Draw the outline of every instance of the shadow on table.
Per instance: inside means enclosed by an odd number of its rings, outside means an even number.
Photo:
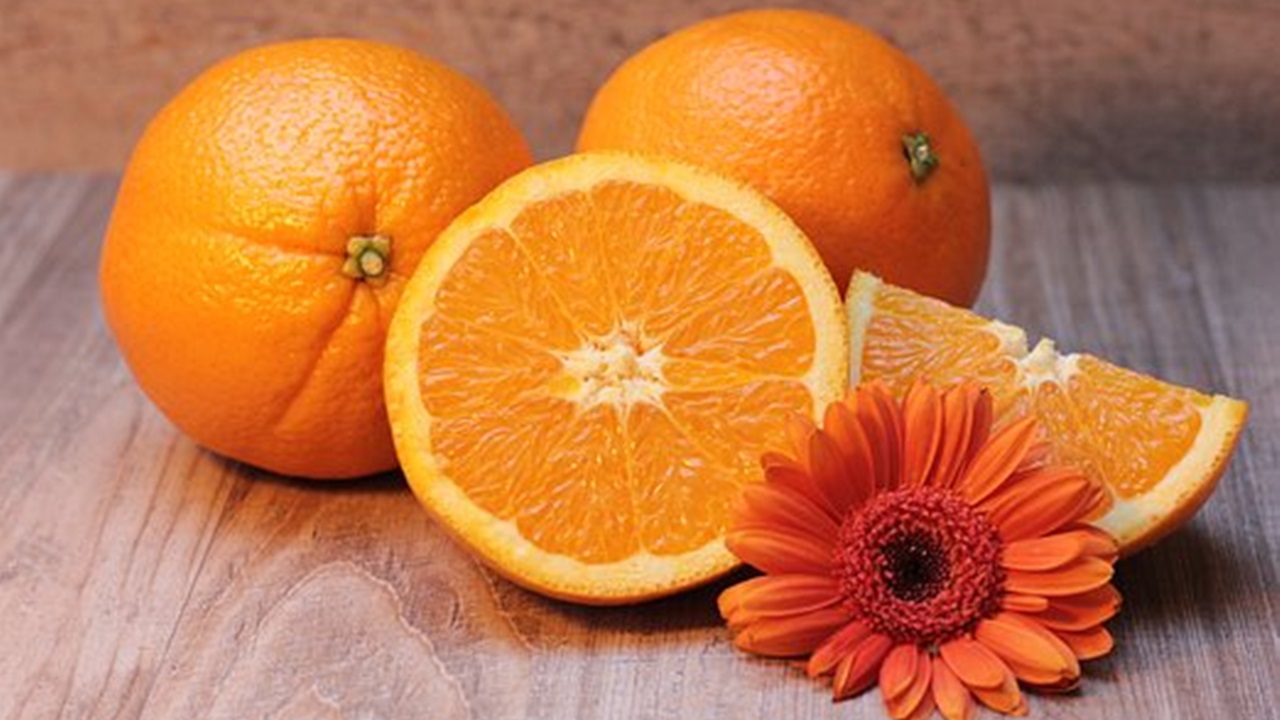
[[[202,448],[201,452],[228,475],[240,481],[254,485],[293,492],[339,493],[347,494],[410,493],[403,474],[399,469],[355,478],[334,480],[319,480],[281,475],[234,460]]]
[[[1137,671],[1162,661],[1160,654],[1152,651],[1136,652],[1127,651],[1130,639],[1136,647],[1140,637],[1158,636],[1168,639],[1162,651],[1189,650],[1223,634],[1227,622],[1235,624],[1269,593],[1261,573],[1257,572],[1221,538],[1192,523],[1154,546],[1118,564],[1114,583],[1123,596],[1124,603],[1119,617],[1109,625],[1116,638],[1116,657],[1123,660],[1125,669]]]
[[[1226,545],[1222,539],[1192,523],[1154,546],[1118,563],[1115,583],[1125,599],[1124,613],[1135,623],[1159,625],[1188,614],[1209,618],[1245,597],[1253,590],[1262,590],[1256,586],[1256,577]]]
[[[685,633],[707,631],[719,637],[725,625],[717,610],[716,599],[724,589],[756,573],[747,569],[739,569],[708,585],[672,596],[634,605],[597,607],[580,605],[548,598],[518,587],[500,578],[494,577],[503,606],[521,616],[527,638],[536,642],[544,631],[554,636],[554,642],[598,646],[615,642],[608,638],[647,636],[657,639],[670,639]],[[728,636],[726,630],[723,636],[727,642]]]

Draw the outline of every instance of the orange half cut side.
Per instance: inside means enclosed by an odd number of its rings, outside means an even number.
[[[841,397],[847,375],[847,334],[835,285],[804,235],[762,195],[700,169],[628,155],[602,153],[573,156],[541,165],[514,177],[457,219],[430,249],[406,289],[390,329],[385,365],[385,386],[398,456],[415,494],[442,526],[496,570],[521,585],[563,599],[600,604],[642,601],[702,583],[737,566],[722,538],[743,485],[760,480],[760,453],[784,445],[786,420],[797,412],[817,418],[826,404]]]

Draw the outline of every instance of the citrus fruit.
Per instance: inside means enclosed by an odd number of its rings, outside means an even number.
[[[1051,460],[1076,466],[1108,487],[1112,500],[1107,514],[1093,521],[1116,538],[1127,555],[1165,535],[1190,518],[1209,496],[1226,467],[1247,416],[1246,402],[1176,386],[1085,354],[1061,354],[1051,340],[1042,339],[1030,350],[1024,330],[885,283],[867,273],[855,273],[845,301],[851,335],[851,377],[853,381],[880,380],[901,395],[916,377],[941,384],[973,378],[991,390],[999,423],[1034,413],[1051,441]]]
[[[278,473],[315,478],[351,477],[391,469],[396,463],[381,390],[381,363],[386,329],[402,287],[426,248],[454,216],[532,160],[522,137],[486,92],[448,67],[404,49],[364,41],[332,39],[291,42],[249,50],[213,66],[184,89],[149,123],[126,168],[102,251],[100,277],[106,319],[139,385],[172,422],[198,442],[222,454]]]
[[[586,115],[578,141],[579,150],[616,149],[668,155],[727,174],[755,187],[780,205],[812,239],[842,290],[855,269],[867,269],[893,282],[965,306],[975,301],[986,272],[990,231],[989,186],[975,141],[942,90],[909,57],[871,32],[836,17],[800,10],[749,10],[705,20],[662,38],[625,61],[597,92]]]
[[[579,154],[537,166],[512,178],[452,223],[425,256],[405,291],[389,332],[385,371],[388,410],[402,467],[416,495],[448,531],[495,569],[519,584],[555,597],[600,605],[645,600],[701,583],[734,567],[738,562],[723,544],[732,506],[744,484],[760,480],[760,452],[785,442],[787,419],[799,412],[812,417],[842,394],[847,370],[847,339],[837,291],[812,246],[785,215],[756,192],[698,168],[622,154]]]

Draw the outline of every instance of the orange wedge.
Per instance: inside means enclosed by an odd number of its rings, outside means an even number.
[[[882,380],[900,395],[917,376],[943,385],[970,377],[990,387],[1001,422],[1034,413],[1052,442],[1054,460],[1074,464],[1109,487],[1113,501],[1106,515],[1093,521],[1116,537],[1124,553],[1131,553],[1167,534],[1192,516],[1206,500],[1223,473],[1246,420],[1247,403],[1172,385],[1085,354],[1061,354],[1051,340],[1043,339],[1029,350],[1024,330],[885,283],[870,274],[858,273],[849,287],[845,305],[851,332],[851,381]]]
[[[813,417],[842,394],[847,374],[847,336],[838,293],[814,248],[788,218],[757,192],[689,166],[619,154],[583,154],[537,166],[511,179],[458,218],[427,252],[403,294],[387,339],[384,380],[397,454],[415,494],[439,523],[498,572],[528,588],[563,599],[604,605],[649,599],[702,583],[738,565],[723,543],[731,508],[745,483],[759,481],[761,451],[785,444],[786,419],[798,411]]]

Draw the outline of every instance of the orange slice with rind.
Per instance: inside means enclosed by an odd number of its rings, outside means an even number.
[[[1112,503],[1107,513],[1093,522],[1114,535],[1127,555],[1155,541],[1188,520],[1208,498],[1224,472],[1248,415],[1247,403],[1220,395],[1210,395],[1164,382],[1086,354],[1060,353],[1051,339],[1043,339],[1029,349],[1026,333],[1021,329],[883,282],[870,274],[857,273],[846,294],[846,311],[851,334],[851,382],[879,380],[901,395],[916,377],[944,385],[968,378],[990,387],[1001,423],[1034,413],[1052,442],[1054,460],[1075,465],[1110,488]]]
[[[785,215],[757,192],[700,169],[656,159],[600,152],[573,156],[534,167],[510,179],[452,223],[430,248],[404,291],[388,335],[384,379],[397,453],[412,490],[441,526],[495,570],[519,584],[557,598],[600,604],[634,602],[673,593],[717,577],[739,564],[722,541],[742,486],[760,480],[759,454],[785,443],[787,419],[798,412],[816,418],[846,387],[848,341],[838,291],[811,244]]]

